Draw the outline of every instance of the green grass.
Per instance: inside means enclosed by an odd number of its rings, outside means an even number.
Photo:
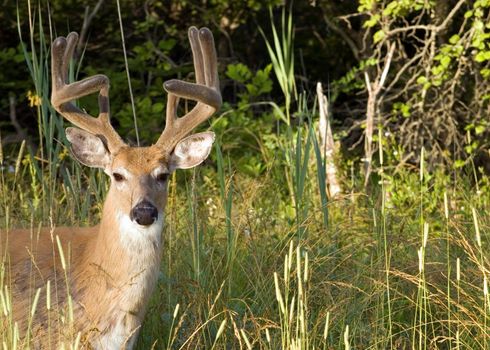
[[[255,179],[235,173],[231,176],[229,170],[215,171],[212,166],[205,166],[193,173],[178,173],[171,183],[161,274],[138,344],[138,349],[157,348],[253,348],[276,349],[347,348],[347,342],[351,349],[424,348],[485,349],[488,344],[489,295],[484,289],[484,279],[488,274],[488,228],[489,192],[475,193],[463,179],[447,188],[447,192],[437,190],[437,182],[445,180],[434,175],[429,182],[408,171],[385,187],[373,186],[370,196],[359,193],[329,203],[329,225],[325,227],[316,174],[314,155],[310,155],[304,182],[308,212],[301,223],[280,213],[281,203],[287,197],[287,188],[269,174]],[[40,162],[27,153],[17,162],[17,153],[4,154],[3,166],[18,164],[18,173],[2,170],[1,179],[2,202],[0,213],[3,227],[49,225],[49,219],[35,194],[36,184],[32,169],[40,168]],[[106,181],[102,174],[85,172],[66,159],[58,162],[59,168],[74,168],[73,174],[58,177],[58,188],[65,189],[55,194],[50,212],[53,223],[83,225],[97,222]],[[5,280],[2,286],[2,326],[0,336],[9,348],[24,348],[23,339],[14,339],[15,325],[9,322],[8,295],[11,288]],[[408,185],[419,181],[419,189],[403,200],[399,199]],[[457,258],[461,265],[459,275],[456,266]]]
[[[488,291],[490,190],[487,177],[482,177],[477,192],[471,175],[445,173],[432,164],[421,163],[419,169],[396,167],[380,155],[378,173],[365,194],[361,189],[360,165],[351,165],[354,175],[350,180],[348,166],[340,160],[345,196],[327,202],[322,161],[311,122],[317,118],[316,106],[301,96],[298,111],[303,117],[299,126],[281,125],[280,132],[284,138],[276,158],[258,178],[236,172],[233,159],[223,152],[218,141],[210,163],[190,172],[177,173],[170,182],[161,273],[138,342],[137,349],[388,349],[488,349],[490,304]],[[53,38],[44,38],[40,12],[37,21],[31,20],[31,44],[25,47],[25,55],[41,104],[33,108],[38,118],[40,142],[38,152],[32,153],[24,144],[0,152],[0,228],[30,227],[35,231],[39,225],[88,225],[97,223],[108,182],[103,173],[83,168],[70,159],[62,129],[62,121],[49,104],[49,58],[46,45]],[[20,336],[11,316],[10,286],[2,264],[0,288],[0,340],[4,350],[29,348],[29,335]],[[33,311],[48,306],[37,303],[37,291],[32,290]],[[40,32],[38,45],[32,38],[37,25]],[[380,152],[386,147],[379,132]],[[280,47],[279,39],[274,38],[274,46]],[[78,339],[74,337],[72,347],[76,348]]]

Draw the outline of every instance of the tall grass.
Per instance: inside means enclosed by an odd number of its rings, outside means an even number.
[[[480,192],[474,192],[470,174],[452,178],[422,162],[417,173],[383,158],[390,146],[380,131],[379,184],[373,184],[368,196],[356,184],[363,181],[344,182],[347,192],[353,195],[329,202],[326,197],[324,164],[313,127],[317,118],[316,106],[302,93],[296,103],[285,102],[287,116],[279,128],[283,140],[278,162],[284,172],[269,171],[256,179],[235,171],[234,160],[222,151],[218,142],[210,165],[172,176],[167,205],[165,243],[159,281],[138,340],[137,349],[488,349],[490,298],[488,291],[490,190],[481,178]],[[29,39],[22,46],[40,104],[33,107],[39,122],[39,149],[27,150],[25,144],[0,151],[0,227],[30,226],[34,233],[40,225],[82,225],[97,223],[107,183],[102,172],[84,169],[69,159],[62,132],[62,122],[49,104],[49,41],[44,35],[43,8],[33,10],[29,19]],[[14,287],[5,278],[6,260],[0,270],[0,344],[4,349],[26,349],[30,346],[30,334],[22,334],[12,317],[11,290]],[[280,68],[279,57],[293,48],[292,19],[282,14],[282,40],[274,29],[274,45],[268,45],[276,56],[277,64],[286,77],[286,86],[294,84],[293,64]],[[42,307],[51,307],[38,290],[32,290],[32,314]],[[59,281],[49,281],[49,288],[56,288],[56,283],[66,283],[69,267]],[[294,216],[286,215],[280,208],[294,207]],[[74,335],[71,349],[80,345],[80,335]],[[290,123],[291,115],[298,116],[297,126]],[[289,178],[284,187],[277,174]],[[27,29],[19,25],[20,35]],[[361,178],[354,173],[353,180]]]

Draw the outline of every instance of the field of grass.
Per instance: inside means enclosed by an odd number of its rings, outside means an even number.
[[[138,348],[243,348],[297,349],[326,348],[391,349],[421,348],[487,349],[489,340],[490,298],[488,292],[488,215],[490,194],[486,188],[477,191],[462,177],[452,183],[439,173],[405,171],[393,177],[389,185],[372,186],[369,194],[352,191],[322,208],[314,159],[308,159],[304,177],[304,188],[299,212],[290,217],[283,212],[281,195],[288,191],[277,184],[281,182],[268,174],[255,179],[229,172],[234,168],[215,171],[220,162],[209,164],[196,171],[176,175],[170,183],[162,266],[159,281],[140,336]],[[67,160],[46,164],[28,154],[3,154],[1,176],[1,207],[2,227],[37,227],[41,222],[45,225],[88,225],[97,223],[107,181],[104,175],[94,171],[85,172],[77,165]],[[8,283],[2,285],[2,327],[0,333],[5,349],[26,346],[21,339],[15,339],[15,326],[9,322]]]
[[[380,131],[376,171],[367,188],[363,187],[361,163],[338,159],[344,194],[333,200],[327,198],[323,165],[314,130],[317,118],[316,102],[312,102],[298,111],[284,107],[285,121],[294,113],[301,112],[303,121],[294,126],[287,122],[277,130],[283,137],[277,152],[264,166],[265,170],[258,176],[243,174],[235,168],[236,160],[227,153],[219,135],[211,160],[197,169],[176,173],[170,181],[161,272],[137,345],[139,349],[490,349],[490,296],[488,291],[490,231],[490,181],[483,175],[476,180],[471,171],[445,171],[423,161],[417,166],[399,165],[381,152],[389,153],[392,146]],[[35,103],[40,143],[37,153],[32,153],[25,144],[5,150],[0,149],[0,228],[72,225],[91,225],[98,222],[108,180],[102,172],[86,169],[70,159],[67,143],[63,136],[63,122],[49,104],[48,39],[41,36],[41,42],[27,45],[25,55],[39,101]],[[29,348],[29,336],[19,334],[12,320],[8,280],[0,279],[0,339],[4,350]],[[37,294],[33,291],[33,310],[47,306],[36,303]],[[293,92],[286,84],[283,89],[286,95]],[[76,338],[70,348],[77,347]]]

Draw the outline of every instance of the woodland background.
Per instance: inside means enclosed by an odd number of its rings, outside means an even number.
[[[430,0],[288,1],[266,0],[104,1],[3,1],[0,13],[0,226],[85,225],[97,223],[108,182],[101,172],[81,167],[70,159],[63,121],[50,106],[50,41],[73,30],[82,37],[71,71],[76,80],[100,72],[110,77],[112,122],[122,136],[134,144],[151,145],[163,128],[166,97],[161,84],[168,79],[194,80],[191,53],[186,34],[190,25],[210,27],[215,36],[224,106],[204,127],[217,133],[216,148],[205,166],[173,176],[167,213],[166,244],[159,283],[138,343],[139,348],[382,349],[488,349],[490,338],[489,254],[490,169],[489,160],[490,108],[490,0]],[[28,346],[29,340],[16,334],[5,307],[0,337],[7,348]],[[121,37],[122,26],[135,109],[133,114]],[[78,104],[97,115],[96,97],[85,97]],[[192,105],[181,103],[181,113]]]

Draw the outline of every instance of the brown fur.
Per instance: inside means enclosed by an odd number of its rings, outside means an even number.
[[[195,85],[172,79],[163,85],[169,93],[166,116],[166,127],[155,145],[147,148],[128,147],[109,123],[109,78],[99,74],[71,84],[64,83],[68,68],[78,37],[77,33],[70,33],[67,38],[59,37],[52,43],[52,105],[61,115],[79,128],[67,128],[66,137],[72,145],[73,156],[86,166],[102,168],[113,180],[105,202],[100,225],[89,228],[44,228],[37,232],[26,230],[15,230],[0,232],[1,251],[5,252],[7,271],[5,284],[12,286],[13,316],[23,331],[27,330],[32,297],[39,287],[43,291],[31,326],[36,346],[43,348],[63,342],[65,335],[71,338],[80,331],[86,343],[98,349],[132,348],[145,313],[148,301],[156,282],[161,256],[161,231],[167,194],[166,175],[178,168],[187,169],[200,164],[209,154],[215,136],[211,131],[183,138],[198,125],[210,117],[221,105],[214,39],[209,29],[190,27],[189,33],[197,80]],[[99,118],[93,118],[70,102],[99,90]],[[198,104],[183,117],[177,118],[176,111],[179,97],[196,100]],[[46,307],[46,281],[52,282],[51,297],[53,307],[50,313]],[[70,266],[64,271],[56,243],[57,236]],[[71,303],[73,307],[73,325],[68,322],[67,312]],[[150,215],[143,219],[129,215],[134,207],[137,214]],[[154,207],[158,209],[158,217],[155,222]]]
[[[19,229],[0,232],[0,245],[5,257],[6,275],[5,284],[12,287],[13,317],[24,335],[30,329],[36,346],[43,349],[75,338],[80,331],[85,345],[101,349],[132,348],[142,323],[149,299],[156,283],[161,257],[161,233],[164,211],[167,199],[167,184],[160,179],[158,175],[171,173],[172,163],[184,168],[196,166],[208,156],[214,137],[213,133],[204,133],[191,136],[183,140],[188,149],[179,156],[171,154],[157,146],[137,148],[123,147],[115,156],[96,146],[89,154],[91,164],[103,167],[106,173],[113,179],[103,207],[102,220],[98,226],[83,228],[71,227],[43,228],[36,230]],[[135,223],[130,217],[131,210],[143,200],[149,202],[157,208],[159,215],[155,223],[144,227]],[[75,138],[77,158],[83,161],[86,157],[84,142],[93,142],[93,135],[85,138]],[[40,287],[41,293],[34,317],[29,322],[34,295]],[[49,311],[46,306],[47,280],[51,283],[51,307]],[[60,240],[67,266],[64,270],[56,238]],[[70,316],[68,300],[72,300],[73,323]],[[124,180],[116,181],[115,172],[123,174]]]
[[[112,168],[125,168],[133,175],[122,188],[112,184],[103,208],[102,222],[98,226],[82,228],[70,227],[45,228],[30,230],[20,229],[0,232],[2,248],[7,250],[7,269],[6,284],[12,286],[14,320],[18,321],[22,332],[26,331],[31,306],[36,290],[41,287],[41,294],[31,329],[37,338],[37,344],[47,345],[48,313],[46,306],[46,282],[51,281],[51,301],[52,305],[50,332],[54,336],[69,329],[68,320],[62,323],[60,316],[67,316],[67,302],[68,291],[73,299],[74,322],[72,332],[67,332],[70,337],[80,330],[87,341],[96,339],[98,335],[103,334],[122,310],[125,324],[137,333],[145,312],[147,303],[155,283],[161,256],[160,245],[156,242],[151,242],[146,248],[135,247],[136,251],[129,251],[121,244],[116,218],[117,212],[128,213],[139,200],[145,198],[153,202],[162,214],[166,200],[166,186],[159,189],[149,174],[157,167],[166,167],[166,157],[155,148],[125,148],[113,158]],[[135,279],[146,270],[152,270],[145,281],[138,281],[141,292],[140,298],[133,300],[121,300],[122,291],[132,285]],[[59,236],[68,267],[66,282],[55,237]]]

